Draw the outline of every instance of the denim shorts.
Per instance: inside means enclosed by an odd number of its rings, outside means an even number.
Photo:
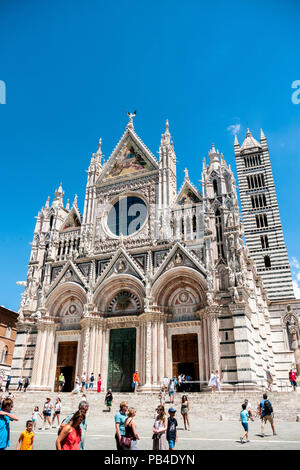
[[[248,423],[247,422],[243,422],[241,423],[245,431],[248,432]]]
[[[173,449],[175,446],[175,441],[174,440],[170,440],[168,441],[169,445],[169,449]]]

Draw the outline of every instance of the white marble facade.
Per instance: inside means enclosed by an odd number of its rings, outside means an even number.
[[[102,158],[102,140],[89,165],[83,215],[79,211],[76,195],[72,206],[63,202],[64,194],[61,183],[50,205],[50,197],[37,216],[25,290],[20,307],[17,337],[12,368],[13,383],[17,382],[20,375],[29,375],[32,389],[54,390],[60,343],[76,344],[76,353],[73,359],[73,375],[101,373],[104,389],[108,382],[112,330],[135,329],[135,357],[128,375],[139,369],[142,391],[157,390],[165,377],[171,377],[177,370],[174,361],[173,338],[181,338],[179,363],[189,363],[190,357],[186,357],[184,339],[194,337],[196,342],[194,376],[203,383],[208,381],[212,369],[219,369],[224,388],[232,389],[243,383],[249,390],[261,385],[268,364],[276,380],[286,376],[288,368],[295,362],[295,343],[288,339],[284,315],[295,311],[296,329],[299,338],[297,303],[283,301],[274,314],[256,267],[243,242],[243,225],[241,221],[233,172],[213,145],[209,153],[209,162],[203,161],[202,174],[194,175],[195,180],[202,180],[202,191],[192,184],[187,169],[181,187],[177,192],[176,157],[167,122],[161,138],[158,161],[134,131],[133,116],[129,114],[129,122],[123,135],[107,161]],[[122,356],[130,353],[124,345]],[[280,340],[286,346],[278,347]]]

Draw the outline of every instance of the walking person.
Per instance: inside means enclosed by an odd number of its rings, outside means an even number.
[[[81,392],[84,392],[85,391],[86,379],[86,373],[84,372],[81,377]]]
[[[85,414],[83,410],[78,410],[72,417],[70,421],[63,427],[57,438],[56,443],[56,450],[79,450],[79,446],[81,441],[81,424],[85,418]]]
[[[178,424],[176,419],[175,416],[176,411],[172,406],[168,411],[169,414],[167,432],[167,440],[169,444],[169,450],[173,451],[177,442],[177,429],[176,429]]]
[[[62,407],[62,403],[60,397],[57,397],[56,400],[54,407],[54,413],[52,421],[52,428],[57,428],[54,425],[55,418],[57,419],[58,427],[60,426],[60,419],[59,419],[61,412]]]
[[[168,419],[166,415],[164,406],[160,405],[157,409],[157,415],[154,422],[153,429],[153,437],[152,435],[153,443],[153,450],[168,450],[168,444],[166,436],[166,434],[168,427]]]
[[[182,398],[181,409],[181,413],[183,418],[184,424],[184,429],[190,431],[189,414],[189,403],[187,395],[183,395]]]
[[[249,416],[249,418],[252,420],[250,421],[254,421],[255,416],[255,412],[252,410],[251,403],[250,404],[247,398],[246,400],[245,398],[244,403],[246,406],[246,411],[248,412]]]
[[[63,389],[65,382],[65,378],[63,372],[61,372],[59,376],[59,392],[62,392],[63,390]]]
[[[33,428],[33,424],[32,420],[28,420],[26,423],[26,430],[21,433],[18,440],[16,447],[16,450],[33,450],[34,435]]]
[[[16,391],[22,391],[23,382],[23,378],[21,377],[18,382],[18,386]]]
[[[297,379],[296,372],[291,368],[289,372],[289,378],[292,388],[293,386],[293,391],[297,392],[297,381],[296,381]]]
[[[272,391],[273,377],[271,373],[270,368],[271,367],[267,366],[266,375],[268,385],[267,390],[271,392]]]
[[[36,428],[38,417],[40,417],[42,421],[43,420],[43,416],[39,412],[39,407],[37,406],[35,406],[32,415],[33,431],[34,433],[36,430]]]
[[[29,378],[27,377],[25,377],[23,387],[23,391],[26,392],[29,385]]]
[[[10,421],[18,421],[19,418],[15,415],[11,413],[13,406],[13,401],[10,399],[4,399],[1,404],[0,417],[0,450],[4,450],[9,447],[10,441]]]
[[[136,414],[136,410],[133,408],[129,408],[127,412],[127,418],[125,422],[125,437],[130,439],[130,446],[127,448],[130,450],[138,450],[137,442],[139,439],[139,437],[136,430],[136,426],[134,418],[135,418]]]
[[[101,384],[102,386],[101,374],[98,374],[97,387],[97,392],[100,393],[101,393]]]
[[[7,378],[5,391],[7,392],[9,391],[9,387],[11,382],[11,376],[9,375],[8,374]]]
[[[172,379],[170,379],[169,385],[168,387],[170,403],[174,403],[175,393],[175,387],[174,380]]]
[[[216,390],[219,391],[221,390],[221,386],[220,377],[217,369],[215,372],[215,376]]]
[[[244,429],[244,433],[240,438],[240,442],[243,444],[245,442],[250,442],[248,436],[248,422],[249,414],[246,408],[246,404],[244,402],[242,405],[242,409],[240,413],[240,417],[241,423]],[[244,437],[246,439],[244,442]]]
[[[261,401],[259,406],[260,410],[260,415],[262,420],[261,429],[261,436],[263,437],[265,436],[264,431],[264,427],[268,420],[269,421],[273,432],[274,437],[276,435],[273,418],[273,409],[272,404],[269,399],[268,401],[267,393],[263,393],[263,400]]]
[[[74,394],[78,394],[80,390],[80,380],[79,376],[76,376],[74,389],[73,390],[71,393]]]
[[[89,384],[89,388],[92,388],[93,390],[94,385],[94,381],[95,379],[94,374],[92,371],[90,378]]]
[[[52,412],[53,406],[51,402],[51,398],[47,397],[49,398],[46,398],[46,402],[44,403],[43,412],[44,419],[43,424],[42,430],[49,429],[51,426],[51,420],[50,420]],[[49,426],[47,428],[46,425],[48,422]]]
[[[165,388],[163,387],[161,387],[161,389],[159,393],[160,405],[164,406],[166,401],[166,397]]]
[[[136,393],[138,385],[139,385],[139,374],[138,370],[136,370],[133,375],[134,392],[135,393]]]
[[[210,388],[211,386],[211,391],[213,394],[216,390],[216,377],[215,372],[216,371],[212,370],[210,378],[208,385]]]
[[[122,439],[125,435],[125,422],[127,418],[127,414],[128,406],[127,402],[121,402],[120,405],[120,409],[115,415],[115,432],[116,430],[115,437],[117,449],[118,450],[123,450]]]
[[[108,389],[108,390],[105,397],[105,403],[108,409],[108,412],[112,411],[111,410],[111,408],[113,400],[112,390],[110,389]]]
[[[82,412],[84,414],[84,418],[81,422],[80,425],[81,433],[81,437],[79,445],[79,450],[84,450],[85,440],[85,435],[87,427],[87,415],[89,407],[89,403],[85,400],[81,400],[78,406],[78,411]],[[66,424],[69,424],[74,415],[74,413],[72,413],[65,418],[61,424],[59,429],[62,430]]]

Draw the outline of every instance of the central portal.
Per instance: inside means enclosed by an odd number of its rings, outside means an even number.
[[[113,392],[125,392],[132,391],[131,385],[132,381],[132,376],[135,370],[136,340],[136,328],[128,328],[126,329],[114,329],[110,330],[109,359],[107,388],[111,388]]]

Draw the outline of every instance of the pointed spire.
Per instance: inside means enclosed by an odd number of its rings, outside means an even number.
[[[239,146],[239,143],[237,138],[237,134],[235,134],[234,142],[234,146]]]
[[[66,210],[69,210],[70,208],[70,204],[69,199],[67,199]]]
[[[251,132],[249,128],[247,128],[246,138],[247,137],[251,137],[252,136]]]
[[[266,138],[262,128],[261,127],[260,134],[260,140],[262,143],[262,140],[266,140]]]
[[[203,170],[207,169],[206,168],[206,159],[207,158],[203,157]]]
[[[185,177],[184,179],[186,180],[189,180],[189,176],[187,168],[184,169]]]
[[[77,201],[78,197],[76,193],[75,195],[73,203],[73,206],[77,207]]]
[[[100,138],[99,141],[98,145],[98,149],[96,153],[97,156],[102,156],[102,138]]]
[[[50,196],[48,196],[45,206],[46,209],[50,208],[49,207]]]

